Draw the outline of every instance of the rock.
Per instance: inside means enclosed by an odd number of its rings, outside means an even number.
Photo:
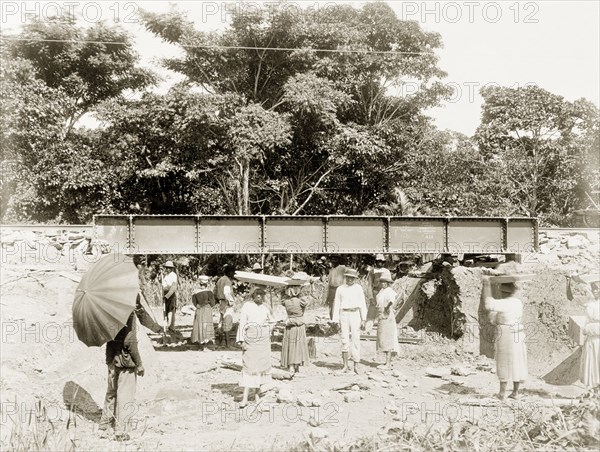
[[[312,398],[307,394],[300,394],[297,398],[297,402],[300,406],[307,407],[311,407],[312,405]]]
[[[548,238],[559,239],[562,237],[558,231],[548,230],[547,232],[546,230],[546,235]]]
[[[459,366],[455,367],[451,367],[451,375],[460,376],[466,376],[471,375],[475,373],[473,370],[463,366]]]
[[[353,385],[351,388],[352,391],[359,391],[360,389],[361,388],[357,385]]]
[[[314,427],[316,428],[312,428],[309,432],[308,435],[312,441],[319,441],[328,437],[328,432],[324,429],[320,427]]]
[[[567,240],[567,248],[570,249],[577,249],[581,247],[582,243],[578,236],[569,236]]]
[[[402,422],[397,421],[393,421],[385,425],[382,429],[382,433],[385,434],[391,435],[393,434],[400,433],[405,430],[404,429],[404,423]]]
[[[430,377],[441,378],[445,376],[451,375],[452,373],[451,369],[447,367],[436,367],[438,368],[431,367],[427,367],[425,370],[425,374]]]
[[[390,387],[388,386],[390,385],[386,382],[384,381],[380,383],[380,387],[385,389],[386,388]]]
[[[308,422],[308,424],[312,427],[317,427],[322,424],[318,421],[312,416],[311,416]]]
[[[419,386],[420,385],[416,382],[414,382],[412,386],[415,388],[418,388]]]
[[[409,379],[401,372],[397,370],[394,370],[391,375],[400,380],[406,381]]]
[[[297,399],[289,390],[285,389],[280,389],[280,390],[277,395],[277,401],[280,403],[296,403]]]
[[[344,397],[344,401],[348,403],[357,402],[361,400],[361,395],[360,393],[356,391],[354,391],[347,393]]]
[[[319,407],[323,406],[323,402],[322,400],[318,398],[313,398],[312,401],[311,406],[314,407]]]
[[[398,408],[393,401],[391,401],[386,404],[384,408],[384,412],[392,414],[397,414],[398,410]]]

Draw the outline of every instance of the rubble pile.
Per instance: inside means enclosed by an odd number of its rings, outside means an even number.
[[[575,267],[584,274],[586,269],[590,269],[597,268],[600,257],[600,230],[541,230],[539,233],[539,241],[540,247],[539,254],[536,256],[538,261],[557,265],[561,264],[571,267]]]
[[[107,241],[94,239],[90,229],[73,230],[73,229],[66,230],[57,225],[57,228],[38,230],[11,229],[3,226],[0,240],[2,247],[2,253],[5,258],[2,262],[21,263],[42,262],[48,264],[55,264],[68,262],[75,269],[84,270],[103,255],[111,252],[111,246]]]

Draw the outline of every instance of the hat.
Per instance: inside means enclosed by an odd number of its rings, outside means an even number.
[[[257,262],[253,264],[252,269],[253,270],[262,270],[263,267],[262,267],[260,263]]]
[[[321,256],[320,259],[322,261],[326,261],[327,259],[327,257],[325,256]]]
[[[358,278],[358,273],[356,270],[349,268],[345,271],[344,276],[349,277]]]
[[[393,283],[393,279],[392,281],[391,277],[386,276],[382,276],[379,278],[379,282]]]
[[[165,267],[170,268],[174,268],[174,265],[172,261],[167,261],[162,265]]]
[[[209,282],[210,278],[209,276],[205,275],[200,275],[199,277],[198,275],[198,280],[201,282],[205,283]]]
[[[384,261],[386,260],[383,254],[377,254],[375,258],[375,261]]]

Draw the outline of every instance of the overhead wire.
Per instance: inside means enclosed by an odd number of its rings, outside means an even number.
[[[288,47],[269,47],[247,46],[203,45],[197,44],[195,45],[177,44],[184,48],[219,49],[224,50],[247,50],[270,51],[309,51],[333,53],[346,53],[396,55],[432,55],[432,52],[416,52],[396,51],[392,50],[388,51],[382,51],[366,49],[327,49],[306,47],[302,48]],[[9,41],[49,42],[58,43],[83,43],[109,45],[130,45],[131,43],[119,41],[74,40],[68,39],[47,39],[25,38],[19,38],[0,36],[0,38]]]

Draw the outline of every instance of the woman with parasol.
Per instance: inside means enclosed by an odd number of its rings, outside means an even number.
[[[239,408],[247,407],[250,388],[258,390],[262,385],[271,381],[271,326],[275,321],[270,309],[264,304],[265,292],[263,288],[257,288],[253,293],[253,299],[242,306],[236,340],[242,349],[242,373],[240,379],[240,386],[244,388],[243,397]]]

